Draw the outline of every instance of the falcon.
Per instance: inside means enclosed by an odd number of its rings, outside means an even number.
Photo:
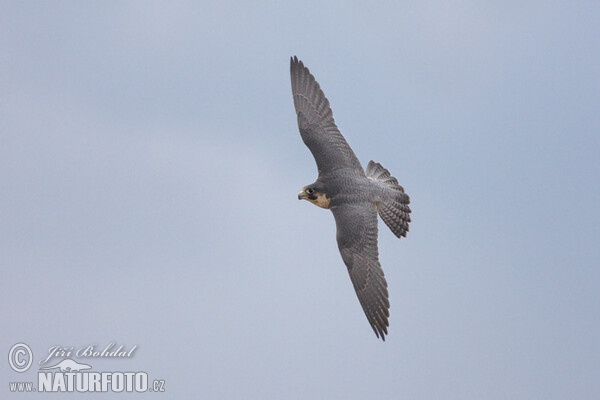
[[[315,78],[295,55],[290,61],[291,85],[298,126],[303,141],[313,155],[318,169],[318,176],[315,182],[304,187],[298,195],[298,200],[306,200],[318,206],[332,211],[336,223],[338,247],[363,310],[376,336],[385,341],[389,325],[389,298],[386,279],[378,258],[378,235],[377,214],[398,238],[405,237],[409,229],[410,216],[409,197],[388,170],[378,163],[370,160],[365,171],[336,125],[329,103]]]

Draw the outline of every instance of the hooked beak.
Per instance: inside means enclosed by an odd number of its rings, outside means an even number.
[[[307,198],[306,192],[302,191],[298,194],[298,200],[302,200]]]

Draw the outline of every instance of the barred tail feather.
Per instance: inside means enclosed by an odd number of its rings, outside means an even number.
[[[403,188],[398,183],[397,179],[391,175],[389,171],[380,164],[370,161],[366,170],[366,176],[375,181],[384,189],[381,197],[381,201],[377,204],[378,212],[384,222],[397,237],[405,236],[409,230],[410,216],[411,211],[408,205],[410,202],[409,196],[405,193]]]

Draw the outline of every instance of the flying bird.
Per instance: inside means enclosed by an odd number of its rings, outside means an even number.
[[[398,238],[405,237],[409,229],[410,216],[409,197],[388,170],[378,163],[370,160],[365,171],[337,127],[328,101],[315,78],[295,55],[291,60],[290,67],[292,91],[298,126],[302,139],[313,155],[318,169],[318,177],[315,182],[304,187],[298,195],[298,200],[306,200],[318,206],[332,211],[336,223],[338,247],[363,310],[376,336],[384,340],[388,333],[389,297],[384,273],[378,259],[378,241],[377,214]]]

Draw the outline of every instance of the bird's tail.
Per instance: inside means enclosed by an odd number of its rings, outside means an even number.
[[[379,186],[383,188],[382,195],[380,196],[381,200],[377,205],[379,215],[392,232],[399,238],[406,235],[409,230],[410,216],[411,211],[408,205],[410,202],[409,196],[405,193],[403,187],[399,185],[397,179],[391,175],[389,171],[380,164],[370,160],[366,170],[366,176],[371,179],[377,182]]]

